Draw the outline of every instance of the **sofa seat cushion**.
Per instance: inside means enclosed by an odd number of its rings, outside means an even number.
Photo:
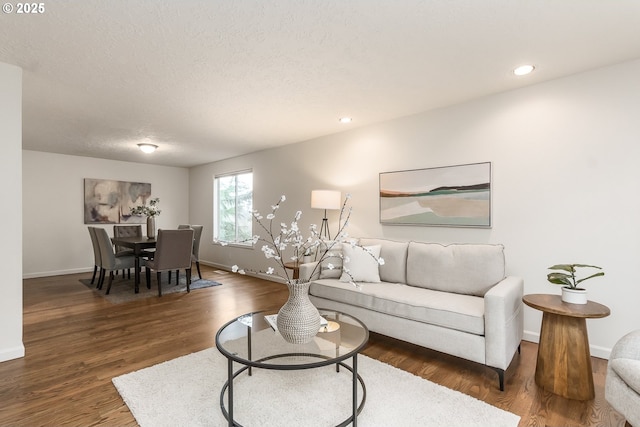
[[[434,290],[470,295],[482,296],[496,284],[505,278],[505,268],[504,249],[502,245],[477,244],[452,244],[446,246],[439,244],[410,242],[407,257],[407,284]]]
[[[626,384],[636,392],[640,394],[640,360],[620,358],[608,361],[612,369]]]
[[[346,283],[333,279],[323,279],[312,282],[310,289],[310,294],[317,297],[352,305],[403,318],[444,327],[478,335],[484,335],[484,299],[479,297],[437,291],[395,283],[384,282],[376,283],[362,283],[357,287],[350,283]]]

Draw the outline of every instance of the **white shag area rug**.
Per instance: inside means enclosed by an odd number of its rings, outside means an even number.
[[[220,392],[227,379],[227,361],[214,347],[114,378],[113,383],[141,427],[178,426],[226,426],[227,422],[220,409]],[[358,425],[363,427],[418,426],[472,426],[517,427],[520,417],[453,390],[444,387],[363,355],[358,355],[358,372],[364,380],[367,392],[365,405],[358,419]],[[331,426],[341,423],[349,416],[351,409],[351,372],[343,367],[338,374],[334,366],[296,371],[279,371],[254,368],[252,377],[243,372],[234,382],[234,418],[244,426]],[[360,400],[362,391],[359,386],[358,395]],[[241,366],[234,363],[235,371]]]

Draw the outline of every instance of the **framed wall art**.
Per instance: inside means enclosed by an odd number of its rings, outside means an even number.
[[[380,198],[380,223],[390,225],[412,225],[491,228],[491,162],[381,173],[379,178]]]
[[[140,205],[146,204],[147,200],[151,197],[151,183],[128,182],[112,180],[94,179],[84,178],[84,224],[93,224],[142,223],[146,222],[146,218],[138,215],[131,215],[130,208]]]

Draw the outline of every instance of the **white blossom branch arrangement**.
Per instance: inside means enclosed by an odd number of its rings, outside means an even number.
[[[149,205],[141,205],[134,207],[129,208],[132,215],[136,215],[150,217],[160,216],[161,211],[158,207],[159,202],[160,202],[159,198],[154,198],[149,201]]]
[[[346,231],[352,210],[347,204],[352,195],[347,194],[340,210],[339,227],[335,240],[325,240],[320,235],[316,224],[311,224],[309,228],[309,236],[305,239],[297,223],[302,218],[302,211],[297,211],[289,224],[283,222],[277,223],[276,214],[282,203],[286,202],[286,196],[282,195],[277,203],[271,206],[271,211],[265,218],[258,210],[252,210],[252,217],[266,235],[254,235],[252,239],[246,241],[251,241],[253,245],[262,242],[261,250],[266,258],[275,260],[280,273],[270,266],[267,270],[254,270],[241,268],[237,265],[233,265],[231,270],[235,273],[244,274],[251,272],[277,276],[289,282],[292,278],[285,266],[285,253],[289,248],[293,249],[293,255],[288,259],[299,264],[305,255],[316,254],[316,264],[310,277],[314,276],[324,261],[333,258],[344,257],[334,251],[337,244],[346,243],[356,246],[355,241],[350,239]],[[367,251],[380,265],[384,265],[384,260]],[[225,247],[229,242],[217,240],[215,241]],[[327,263],[327,268],[331,269],[335,268],[332,263]],[[349,275],[348,269],[342,269]]]

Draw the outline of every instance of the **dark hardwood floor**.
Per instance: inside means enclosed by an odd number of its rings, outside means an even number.
[[[279,308],[287,298],[286,286],[275,283],[229,273],[222,274],[203,265],[203,275],[224,285],[180,294],[169,294],[129,303],[114,305],[81,284],[78,279],[90,277],[89,273],[24,280],[24,342],[27,354],[24,358],[0,363],[0,426],[86,426],[95,425],[128,426],[137,424],[111,382],[113,377],[213,346],[217,329],[230,319],[246,312]],[[520,426],[624,426],[624,420],[604,399],[606,360],[593,358],[596,399],[585,402],[571,401],[540,390],[534,382],[534,375],[537,344],[525,342],[506,374],[506,392],[499,392],[496,372],[486,367],[376,334],[372,334],[364,354],[521,416]]]

